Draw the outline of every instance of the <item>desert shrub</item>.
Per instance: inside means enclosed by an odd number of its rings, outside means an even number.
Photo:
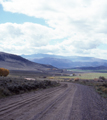
[[[54,79],[54,77],[50,77],[50,79]]]
[[[0,68],[0,76],[4,76],[4,77],[8,76],[9,72],[9,70],[4,68]]]
[[[72,75],[72,76],[76,76],[74,72]]]
[[[99,79],[98,78],[94,78],[94,81],[98,81]]]
[[[101,76],[100,75],[99,79],[104,80],[105,80],[105,77]]]
[[[72,81],[72,78],[69,78],[69,81]]]
[[[3,71],[1,67],[0,69],[0,76],[4,75],[3,74]]]
[[[11,91],[10,92],[17,94],[19,94],[20,90],[18,87],[19,86],[13,85],[15,86],[10,86],[7,88]]]
[[[105,92],[103,93],[107,93],[107,88],[106,88],[103,86],[99,86],[97,90],[100,91]]]
[[[105,83],[101,86],[107,87],[107,83]]]
[[[107,88],[103,88],[102,91],[105,93],[107,93]]]
[[[43,76],[43,78],[46,78],[46,76]]]
[[[2,87],[0,87],[0,97],[3,96],[7,96],[11,95],[10,91],[6,88]]]
[[[21,80],[14,78],[16,79],[12,78],[14,79],[7,79],[6,77],[4,81],[4,78],[1,78],[0,81],[0,96],[7,96],[11,95],[18,94],[31,91],[34,90],[41,89],[45,89],[49,87],[54,87],[59,85],[60,84],[55,81],[43,80],[45,81],[32,80],[28,81],[30,80],[20,79]]]
[[[79,78],[75,78],[74,81],[79,81]]]

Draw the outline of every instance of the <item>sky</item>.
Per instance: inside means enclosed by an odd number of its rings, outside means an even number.
[[[51,54],[67,56],[83,56],[94,57],[103,59],[107,59],[107,0],[0,0],[0,51],[5,52],[16,54],[18,55],[25,54],[27,55],[32,54],[42,53],[47,54]]]

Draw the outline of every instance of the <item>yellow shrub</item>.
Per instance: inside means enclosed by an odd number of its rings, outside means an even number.
[[[74,81],[79,81],[79,78],[75,78]]]
[[[54,79],[54,77],[50,77],[50,79]]]
[[[9,70],[4,68],[0,68],[0,76],[4,76],[5,77],[9,74]]]
[[[102,90],[103,92],[107,93],[107,88],[103,87]]]

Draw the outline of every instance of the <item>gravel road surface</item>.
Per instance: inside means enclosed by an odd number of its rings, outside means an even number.
[[[61,83],[61,86],[37,91],[14,96],[6,98],[0,99],[0,120],[107,120],[107,100],[103,98],[98,94],[95,91],[92,87],[90,87],[82,85],[70,83]]]

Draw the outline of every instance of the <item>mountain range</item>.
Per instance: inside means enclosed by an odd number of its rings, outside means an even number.
[[[103,69],[101,68],[107,69],[107,60],[95,58],[93,57],[89,57],[73,56],[60,56],[56,55],[42,54],[25,55],[18,56],[18,55],[11,54],[2,52],[0,52],[0,68],[2,67],[6,68],[10,70],[29,70],[36,71],[40,72],[50,70],[59,70],[56,68],[61,68],[59,69],[66,68],[80,68],[81,66],[81,69]],[[95,67],[97,68],[94,68]]]
[[[83,67],[92,67],[103,66],[107,66],[107,60],[97,58],[91,57],[75,56],[60,56],[56,55],[44,54],[33,54],[31,55],[22,55],[22,57],[23,57],[37,63],[43,64],[50,65],[54,66],[58,68],[68,68]]]
[[[39,64],[26,59],[20,56],[12,54],[1,52],[0,53],[0,68],[6,68],[10,70],[29,70],[36,71],[40,72],[45,71],[49,69],[56,69],[56,68],[50,65]]]

